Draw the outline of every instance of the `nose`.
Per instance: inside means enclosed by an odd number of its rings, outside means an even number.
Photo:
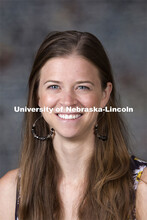
[[[77,100],[76,95],[74,92],[75,91],[65,91],[62,93],[62,97],[60,99],[60,103],[63,107],[70,106],[75,106],[77,104]]]

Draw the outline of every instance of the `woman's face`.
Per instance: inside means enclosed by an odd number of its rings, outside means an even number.
[[[96,124],[98,113],[96,112],[85,112],[80,113],[78,112],[72,113],[66,112],[67,107],[77,108],[75,107],[84,108],[99,107],[103,108],[106,104],[108,102],[112,87],[111,83],[107,83],[107,88],[102,92],[101,84],[99,76],[99,71],[93,64],[82,57],[77,55],[72,55],[70,56],[53,58],[47,61],[40,71],[40,80],[38,94],[38,104],[41,108],[46,107],[55,109],[52,113],[46,112],[42,113],[44,118],[49,125],[55,129],[56,135],[61,137],[68,138],[76,138],[84,136],[89,134],[93,134],[94,125]],[[58,113],[56,112],[56,108],[62,109],[62,112]]]

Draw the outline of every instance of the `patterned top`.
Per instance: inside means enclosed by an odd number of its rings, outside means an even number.
[[[144,161],[139,159],[134,156],[132,156],[131,159],[131,168],[133,172],[134,185],[134,189],[136,190],[142,174],[144,169],[147,167],[147,162]]]
[[[130,167],[133,172],[134,185],[134,189],[136,192],[137,187],[139,182],[144,169],[147,167],[147,162],[144,161],[139,159],[134,156],[131,156],[131,160]],[[15,216],[15,220],[19,220],[17,216],[17,212],[19,207],[19,200],[20,196],[18,192],[17,191],[16,200],[16,205]]]

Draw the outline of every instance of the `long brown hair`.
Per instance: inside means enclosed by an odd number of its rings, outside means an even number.
[[[133,219],[134,198],[133,183],[130,167],[130,157],[128,152],[127,133],[123,121],[117,112],[108,112],[101,118],[101,112],[98,116],[99,125],[98,129],[100,134],[107,134],[109,139],[105,142],[95,138],[95,149],[87,170],[87,187],[81,200],[78,207],[78,220],[120,220]],[[40,113],[28,112],[25,116],[25,124],[23,144],[20,164],[21,178],[18,178],[18,189],[20,189],[19,220],[60,220],[64,219],[64,210],[58,188],[58,183],[62,176],[62,171],[58,162],[51,139],[46,141],[41,141],[34,139],[31,130],[34,121],[39,117]],[[99,40],[93,35],[86,32],[68,31],[62,32],[53,32],[48,35],[40,47],[37,53],[32,69],[29,80],[29,90],[27,107],[38,107],[38,89],[40,74],[40,70],[46,61],[54,57],[60,57],[67,56],[74,53],[83,57],[91,62],[99,69],[102,89],[106,88],[107,82],[113,83],[113,89],[107,107],[116,107],[115,87],[109,60],[103,47]],[[39,125],[37,128],[37,133],[43,136],[49,132],[49,126],[44,120],[40,120]]]

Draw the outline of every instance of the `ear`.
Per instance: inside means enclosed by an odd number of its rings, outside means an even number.
[[[107,86],[102,92],[102,98],[100,104],[100,108],[104,108],[108,102],[111,94],[112,88],[113,87],[111,82],[109,82],[108,81]]]

